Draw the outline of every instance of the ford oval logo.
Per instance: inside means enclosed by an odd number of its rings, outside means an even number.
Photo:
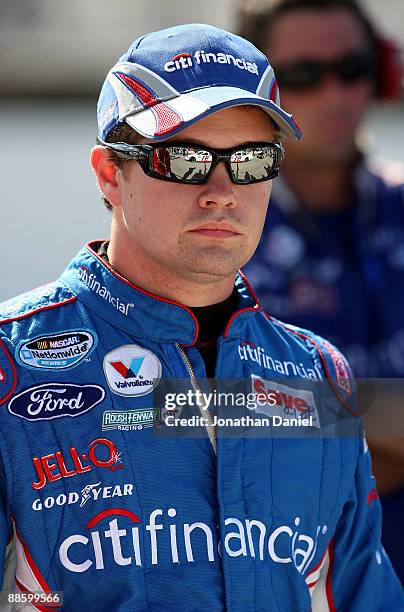
[[[47,420],[64,417],[74,417],[79,416],[92,409],[104,399],[105,395],[105,391],[101,386],[89,384],[81,385],[77,384],[47,383],[26,389],[17,395],[9,402],[8,407],[9,412],[16,416],[31,421]]]

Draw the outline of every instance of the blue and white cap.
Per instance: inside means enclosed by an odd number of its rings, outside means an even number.
[[[179,132],[202,118],[222,109],[240,105],[256,105],[262,107],[279,127],[284,135],[300,139],[302,134],[293,117],[281,108],[278,88],[274,72],[266,56],[247,40],[213,26],[200,24],[186,24],[148,34],[137,39],[108,73],[100,94],[97,111],[99,136],[104,141],[111,131],[124,121],[141,135],[155,141],[163,140]]]

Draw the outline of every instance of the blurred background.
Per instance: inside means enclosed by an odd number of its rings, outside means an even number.
[[[2,144],[0,148],[1,187],[0,194],[3,264],[0,268],[0,301],[56,278],[81,245],[91,239],[107,237],[109,230],[109,214],[101,204],[88,162],[88,155],[96,135],[95,109],[98,92],[108,70],[139,34],[184,22],[204,22],[232,30],[236,28],[235,3],[230,0],[207,0],[203,2],[174,0],[167,4],[157,0],[115,0],[111,2],[96,0],[72,0],[68,3],[52,0],[0,0],[0,127]],[[404,103],[398,103],[373,108],[367,120],[366,128],[369,136],[369,144],[380,157],[404,162]],[[402,0],[363,0],[379,30],[404,46],[404,4]]]

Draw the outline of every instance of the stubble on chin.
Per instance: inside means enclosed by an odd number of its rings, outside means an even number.
[[[179,244],[179,255],[178,259],[183,273],[187,273],[192,276],[196,275],[200,278],[205,275],[207,279],[211,277],[216,279],[220,277],[227,278],[233,275],[250,259],[251,255],[247,250],[246,245],[238,241],[233,247],[217,245],[198,246],[190,244]]]

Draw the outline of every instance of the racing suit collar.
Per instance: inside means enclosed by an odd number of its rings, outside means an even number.
[[[195,344],[198,336],[198,323],[192,311],[182,304],[151,294],[122,277],[97,255],[100,241],[94,241],[86,245],[70,263],[61,277],[62,282],[90,309],[103,319],[137,337],[164,342],[173,342],[188,346]],[[243,275],[239,272],[235,282],[239,293],[239,310],[234,313],[226,328],[227,336],[239,333],[243,317],[237,317],[238,313],[258,309],[257,299]]]

